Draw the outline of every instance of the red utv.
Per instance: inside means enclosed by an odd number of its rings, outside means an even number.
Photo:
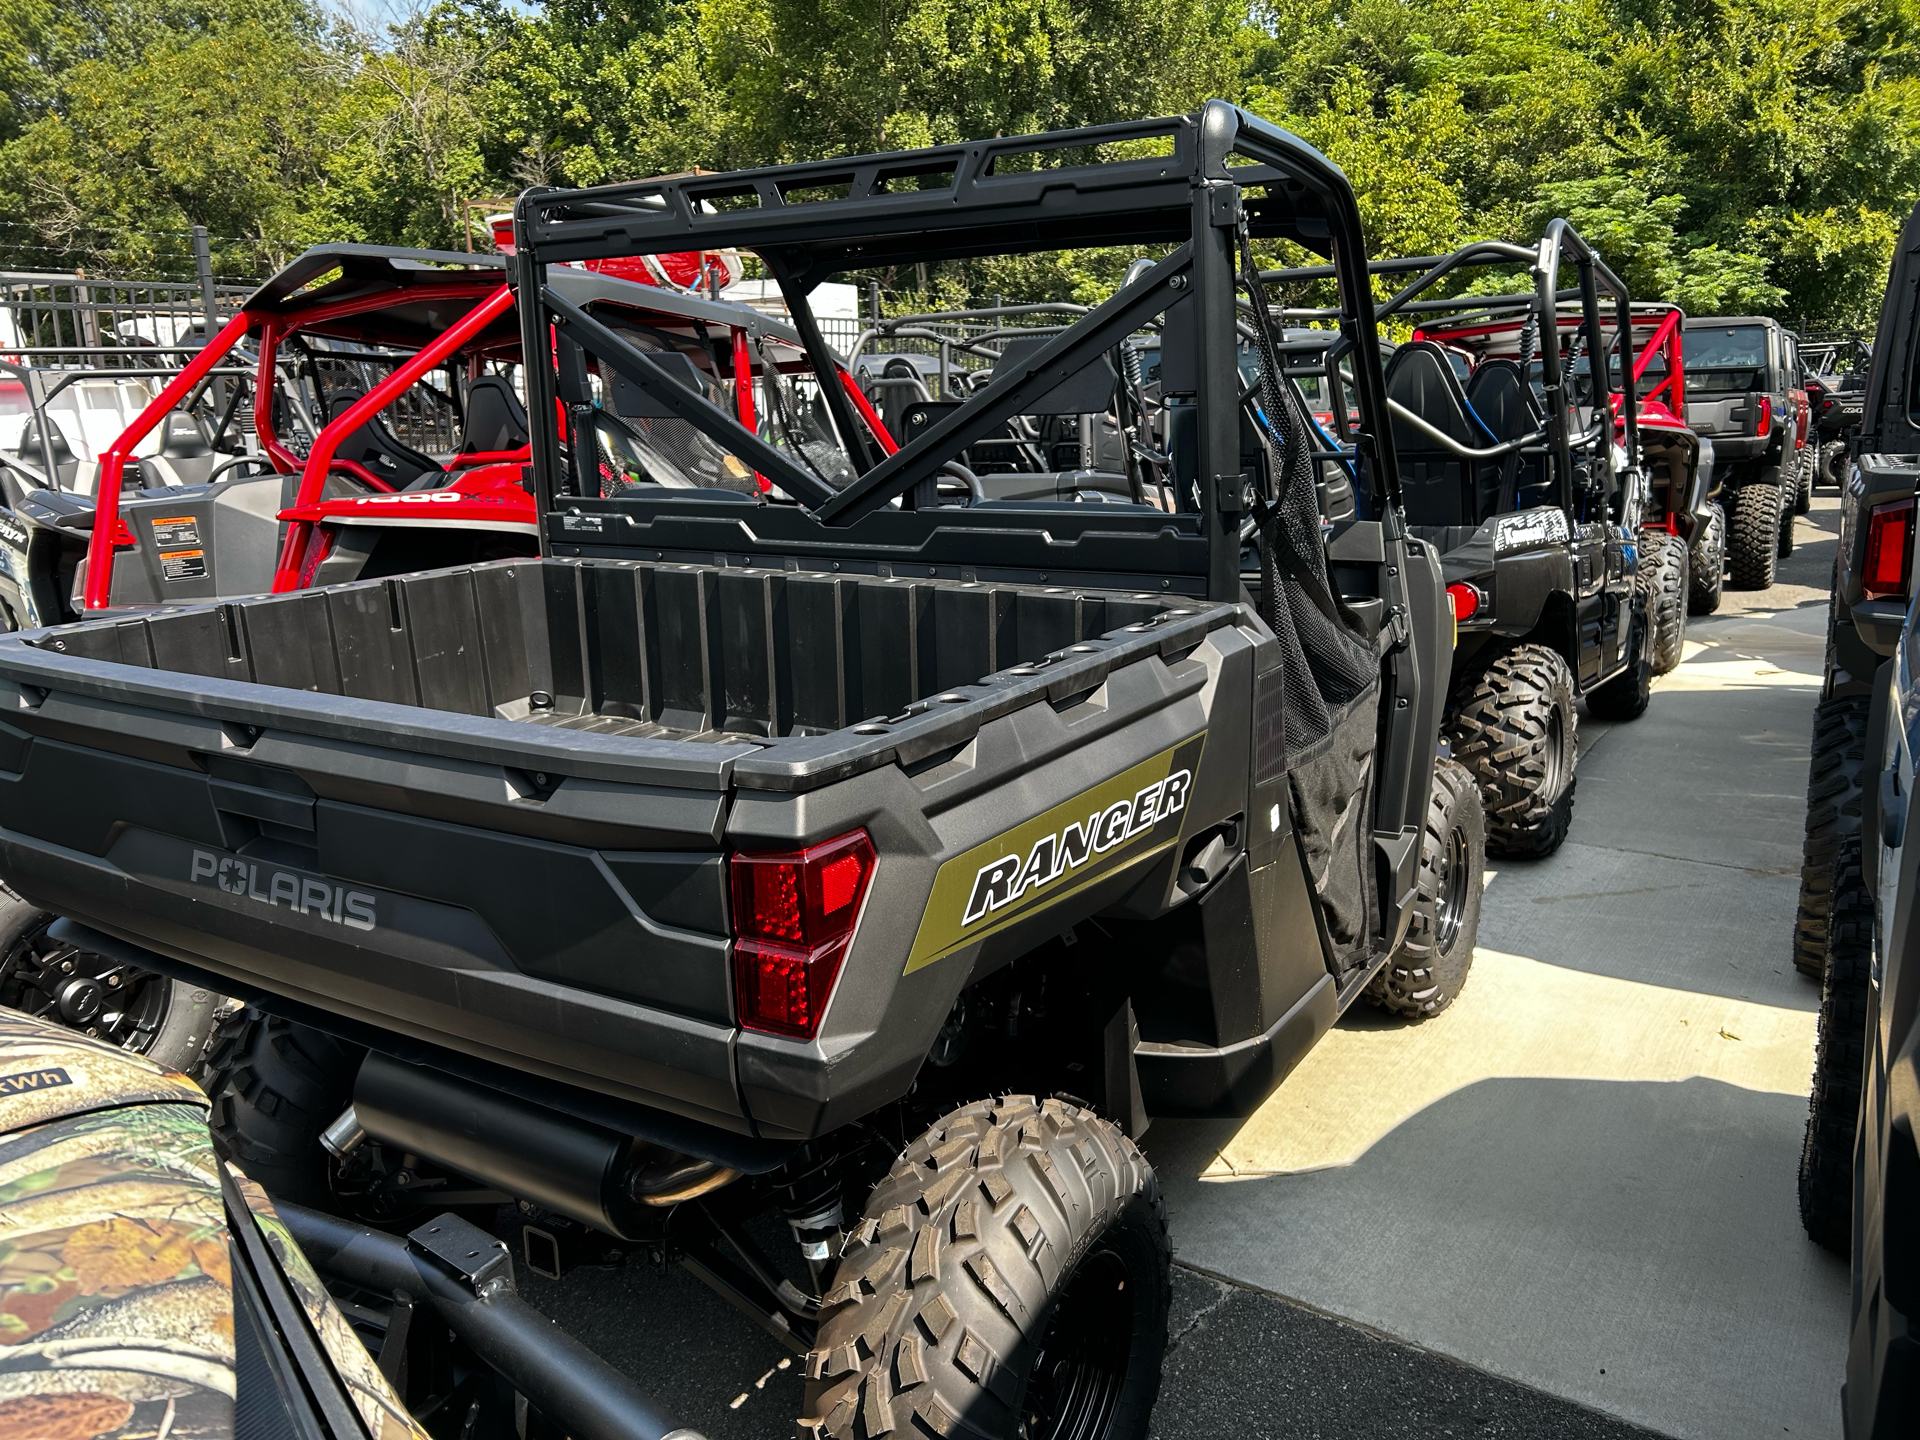
[[[273,592],[537,553],[534,504],[522,481],[529,433],[518,377],[522,340],[502,257],[331,245],[310,251],[266,284],[104,455],[87,563],[77,586],[87,610]],[[799,338],[791,329],[750,309],[572,267],[555,267],[549,282],[574,303],[655,356],[696,398],[717,406],[833,479],[846,463]],[[661,404],[617,378],[599,386],[592,423],[604,487],[649,483],[691,490],[759,490],[768,484]],[[175,412],[201,406],[212,374],[241,347],[254,355],[250,448],[235,435],[193,464],[162,469],[133,459],[134,447]],[[854,390],[877,440],[885,431]]]

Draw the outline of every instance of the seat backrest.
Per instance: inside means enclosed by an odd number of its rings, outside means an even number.
[[[1491,464],[1454,455],[1396,413],[1391,422],[1408,522],[1429,527],[1479,524],[1483,486],[1499,483],[1484,477]],[[1457,443],[1470,448],[1485,448],[1494,441],[1486,426],[1474,415],[1446,353],[1429,341],[1413,341],[1400,346],[1388,362],[1385,375],[1387,396]]]
[[[157,453],[170,460],[202,458],[213,455],[213,447],[207,442],[196,421],[190,415],[175,411],[169,413],[162,422],[160,447]]]
[[[677,418],[676,413],[641,387],[615,372],[612,383],[612,408],[624,419],[660,419]],[[646,357],[670,377],[697,395],[706,398],[707,390],[701,373],[687,354],[677,350],[652,350]]]
[[[48,415],[30,418],[22,432],[16,453],[21,458],[35,464],[43,459],[40,426],[45,425],[47,439],[50,444],[54,463],[61,465],[77,459],[57,422]]]
[[[341,441],[336,450],[336,458],[356,463],[397,490],[408,489],[424,479],[434,484],[445,472],[435,461],[399,441],[378,415],[374,415]],[[363,396],[359,391],[347,390],[335,394],[329,407],[329,423],[343,414]]]
[[[1496,443],[1518,439],[1541,427],[1542,417],[1531,385],[1515,360],[1495,357],[1481,362],[1465,388],[1465,395],[1474,415],[1483,423]],[[1494,475],[1481,475],[1482,489],[1477,517],[1481,522],[1493,515],[1553,502],[1544,442],[1494,462]]]
[[[531,443],[526,409],[506,378],[495,375],[483,375],[470,382],[467,392],[464,425],[456,453],[467,454],[513,451]]]

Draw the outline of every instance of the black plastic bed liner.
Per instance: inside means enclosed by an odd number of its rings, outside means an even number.
[[[1128,596],[1073,589],[724,569],[691,565],[528,559],[66,626],[29,642],[72,657],[612,735],[713,742],[824,734],[899,711],[915,700],[1159,614],[1170,602],[1150,593]]]

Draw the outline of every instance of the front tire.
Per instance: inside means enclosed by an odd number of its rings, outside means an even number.
[[[963,1106],[909,1145],[873,1194],[844,1248],[827,1294],[815,1348],[807,1357],[804,1435],[847,1440],[926,1434],[1012,1440],[1018,1436],[1070,1436],[1080,1440],[1137,1440],[1145,1435],[1159,1385],[1170,1303],[1170,1256],[1164,1206],[1152,1168],[1117,1127],[1067,1102],[1012,1096]]]
[[[1792,509],[1795,515],[1806,515],[1810,513],[1815,473],[1817,466],[1816,442],[1802,447],[1796,467],[1799,480]]]
[[[1752,483],[1733,491],[1728,508],[1729,525],[1728,558],[1733,589],[1753,591],[1767,590],[1774,582],[1779,549],[1781,494],[1778,484]]]
[[[1831,884],[1830,936],[1817,1029],[1816,1061],[1798,1184],[1800,1211],[1806,1232],[1820,1246],[1844,1257],[1850,1250],[1853,1204],[1855,1147],[1862,1097],[1874,914],[1873,896],[1862,879],[1861,836],[1856,831],[1836,854]]]
[[[171,1070],[191,1074],[199,1064],[211,1038],[222,997],[210,991],[54,939],[47,932],[58,916],[35,906],[0,883],[0,1004],[143,1056]]]
[[[1401,944],[1363,994],[1368,1001],[1396,1015],[1420,1021],[1447,1008],[1463,989],[1471,966],[1482,899],[1486,854],[1486,825],[1479,792],[1471,774],[1456,760],[1442,757],[1436,764],[1418,871],[1412,920]]]
[[[1566,838],[1574,803],[1577,732],[1572,674],[1562,656],[1542,645],[1519,645],[1494,657],[1477,676],[1467,676],[1456,690],[1446,728],[1453,756],[1468,770],[1479,788],[1485,812],[1487,847],[1491,854],[1519,858],[1542,858],[1555,852]]]
[[[1793,962],[1799,972],[1819,982],[1825,974],[1833,868],[1844,841],[1860,834],[1865,792],[1867,722],[1870,700],[1864,696],[1833,696],[1818,703],[1813,723],[1800,889],[1793,941]]]
[[[1707,518],[1697,533],[1689,554],[1688,612],[1691,616],[1713,614],[1720,606],[1725,578],[1727,521],[1724,508],[1716,501],[1707,505]]]

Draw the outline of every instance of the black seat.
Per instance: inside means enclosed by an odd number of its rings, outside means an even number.
[[[443,482],[446,472],[433,459],[401,443],[376,414],[342,440],[335,451],[336,458],[356,463],[396,490],[432,488]],[[359,391],[344,391],[334,397],[329,408],[329,423],[343,414],[363,397]]]
[[[1477,526],[1483,517],[1483,498],[1497,494],[1499,479],[1496,463],[1457,456],[1397,414],[1392,417],[1392,432],[1399,463],[1407,517],[1410,525],[1442,527]],[[1430,426],[1466,448],[1483,449],[1495,443],[1494,437],[1472,410],[1446,353],[1432,342],[1416,341],[1401,345],[1388,362],[1385,376],[1387,397],[1417,415]]]
[[[976,442],[970,451],[972,468],[980,472],[1034,470],[1048,471],[1087,467],[1096,457],[1081,454],[1077,424],[1059,422],[1085,415],[1105,415],[1111,408],[1118,375],[1104,353],[1064,379],[1029,405],[1022,418],[1029,422],[1004,438],[995,437]],[[1055,338],[1049,335],[1016,338],[1008,342],[995,362],[991,373],[996,377],[1024,361]]]
[[[483,375],[470,382],[467,393],[465,421],[456,453],[465,454],[515,451],[530,444],[530,432],[525,407],[506,379],[500,376]]]
[[[161,444],[153,456],[141,459],[124,473],[123,485],[150,488],[199,484],[205,482],[219,458],[192,416],[176,411],[165,416],[160,428]]]
[[[54,472],[46,481],[61,488],[69,488],[78,470],[79,462],[56,421],[49,416],[38,416],[28,420],[15,453],[38,473],[47,461],[42,449],[39,427],[44,423],[52,454]]]
[[[188,459],[209,457],[215,452],[207,441],[199,425],[191,415],[175,411],[166,416],[162,425],[162,442],[158,453],[169,459]]]
[[[1519,439],[1539,429],[1544,422],[1531,386],[1516,361],[1500,358],[1482,361],[1464,392],[1474,413],[1498,443]],[[1493,494],[1485,499],[1480,518],[1554,502],[1543,442],[1496,461],[1498,484]]]

